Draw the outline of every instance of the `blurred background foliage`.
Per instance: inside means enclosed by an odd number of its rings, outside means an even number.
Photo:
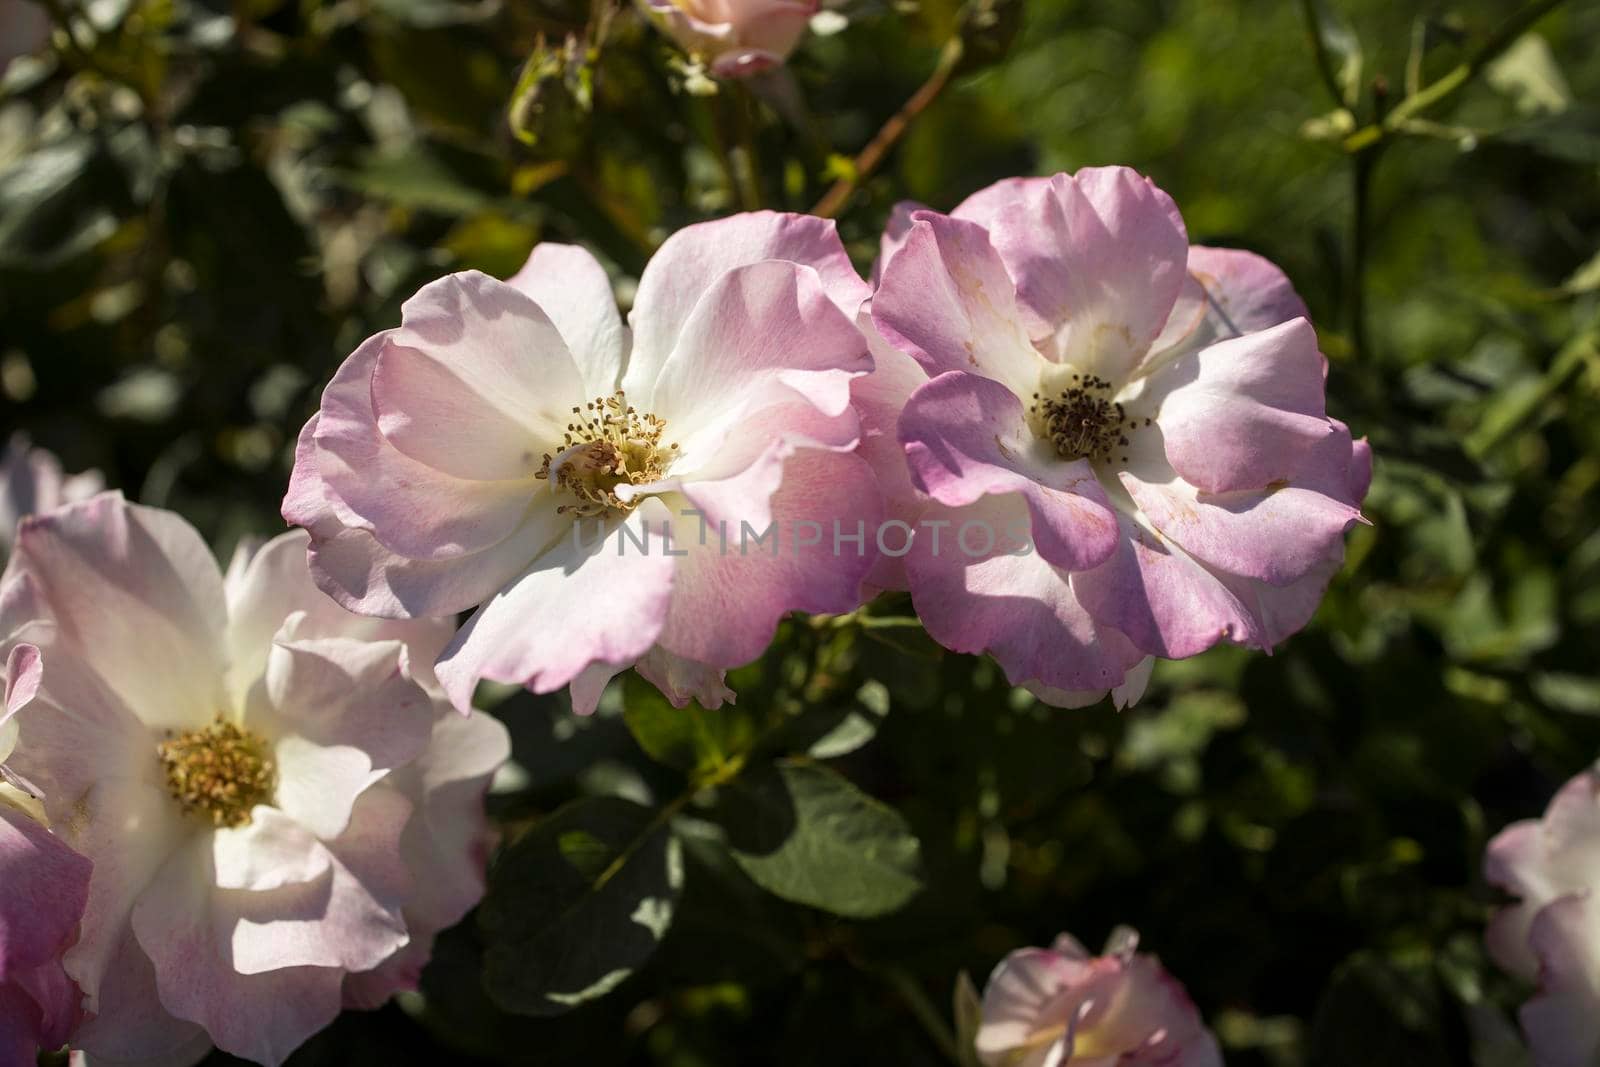
[[[805,211],[841,179],[840,229],[865,271],[891,204],[908,197],[945,210],[992,180],[1111,162],[1138,166],[1177,198],[1195,241],[1253,248],[1284,266],[1310,305],[1331,365],[1330,410],[1372,441],[1379,463],[1362,527],[1314,625],[1270,657],[1226,649],[1161,667],[1136,710],[1053,711],[1010,689],[990,662],[939,654],[890,597],[861,617],[789,624],[763,663],[737,673],[738,710],[672,712],[645,685],[620,685],[595,719],[574,720],[563,697],[484,694],[517,735],[517,767],[491,801],[511,840],[479,916],[442,940],[420,993],[376,1013],[350,1014],[304,1049],[295,1064],[937,1064],[951,1060],[955,978],[1066,929],[1093,945],[1127,922],[1186,984],[1237,1065],[1523,1064],[1510,1012],[1528,991],[1494,972],[1480,944],[1494,901],[1478,873],[1485,841],[1600,752],[1600,4],[1538,2],[1534,32],[1495,42],[1507,2],[1120,0],[864,0],[828,10],[786,71],[711,94],[631,8],[569,0],[55,0],[54,47],[11,66],[0,88],[0,397],[5,423],[146,502],[181,510],[225,551],[242,536],[274,532],[294,436],[338,362],[426,280],[467,267],[508,276],[538,239],[583,242],[612,268],[623,305],[652,247],[681,225],[754,205]],[[854,156],[932,74],[939,91],[870,175]],[[1467,62],[1474,78],[1430,109],[1407,113],[1405,99]]]

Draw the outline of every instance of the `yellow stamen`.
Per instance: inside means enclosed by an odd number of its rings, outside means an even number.
[[[156,752],[164,772],[168,790],[186,814],[194,814],[216,827],[240,827],[251,822],[251,811],[257,804],[270,803],[276,784],[276,768],[269,756],[269,746],[263,738],[218,715],[214,722],[202,728],[174,735],[157,745]]]
[[[610,396],[597,398],[581,408],[573,407],[574,422],[568,424],[559,455],[546,454],[537,476],[576,496],[577,502],[558,506],[557,512],[583,518],[625,513],[635,507],[639,498],[621,499],[616,492],[617,486],[646,484],[663,478],[678,444],[661,444],[667,423],[653,414],[641,414],[627,404],[624,393],[619,390]]]

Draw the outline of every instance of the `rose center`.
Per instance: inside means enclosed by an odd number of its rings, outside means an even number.
[[[240,827],[251,822],[251,811],[257,804],[270,803],[276,786],[276,771],[266,740],[219,715],[210,725],[174,735],[169,731],[168,738],[156,745],[156,754],[162,766],[168,791],[186,814],[194,814],[216,827]]]
[[[1114,400],[1114,391],[1110,382],[1096,376],[1072,372],[1066,385],[1053,395],[1035,393],[1029,411],[1030,421],[1037,435],[1050,443],[1059,456],[1068,460],[1086,459],[1108,461],[1118,458],[1126,460],[1125,450],[1129,443],[1127,432],[1132,424],[1121,403]]]
[[[620,498],[617,493],[618,486],[646,484],[663,478],[679,445],[662,443],[667,423],[654,414],[642,414],[627,404],[624,393],[620,390],[610,396],[597,398],[581,408],[573,407],[574,422],[568,423],[559,455],[546,454],[537,477],[574,496],[577,502],[558,505],[557,514],[571,513],[580,518],[625,513],[637,505],[639,497]]]

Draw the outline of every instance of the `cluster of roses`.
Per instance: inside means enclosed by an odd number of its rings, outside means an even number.
[[[274,1065],[346,1005],[372,1005],[414,982],[434,935],[479,899],[489,842],[480,796],[508,749],[503,728],[470,704],[481,678],[570,691],[575,709],[590,712],[610,678],[632,666],[678,705],[732,701],[723,672],[760,656],[788,612],[848,613],[882,590],[907,590],[929,633],[954,651],[992,653],[1013,682],[1060,706],[1138,698],[1154,657],[1188,657],[1224,639],[1265,649],[1306,623],[1336,567],[1370,477],[1368,449],[1324,411],[1324,362],[1300,302],[1278,269],[1248,252],[1192,247],[1173,201],[1132,170],[1112,168],[996,184],[948,215],[904,206],[894,214],[871,286],[857,275],[830,221],[798,215],[746,214],[681,230],[649,262],[625,327],[604,268],[583,249],[544,243],[509,282],[466,271],[429,284],[404,305],[402,325],[369,338],[339,369],[300,438],[283,514],[300,530],[237,556],[224,575],[195,531],[176,516],[101,494],[22,521],[0,594],[7,705],[0,743],[8,780],[0,810],[0,1017],[17,1050],[70,1042],[101,1062],[190,1063],[212,1046]],[[1009,960],[993,978],[979,1049],[996,1063],[1018,1051],[1062,1063],[1078,1040],[1120,1054],[1214,1064],[1217,1050],[1182,991],[1125,938],[1097,960],[1070,941]]]

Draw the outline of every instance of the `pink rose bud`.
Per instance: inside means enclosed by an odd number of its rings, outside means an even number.
[[[643,10],[694,59],[706,63],[716,76],[728,78],[752,75],[782,64],[796,47],[810,19],[818,10],[817,0],[640,0]]]

